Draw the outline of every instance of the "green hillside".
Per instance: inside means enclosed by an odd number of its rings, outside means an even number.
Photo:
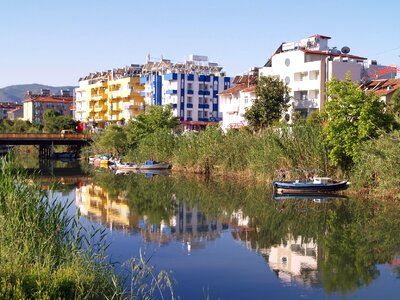
[[[19,85],[14,85],[5,87],[0,89],[0,102],[17,102],[21,103],[24,99],[25,94],[28,90],[35,94],[39,94],[41,89],[49,89],[51,94],[59,95],[61,89],[69,89],[72,96],[73,89],[77,87],[71,86],[65,86],[55,87],[46,85],[36,84],[23,84]]]

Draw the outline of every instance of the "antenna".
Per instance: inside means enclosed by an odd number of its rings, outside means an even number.
[[[341,52],[345,54],[348,54],[350,52],[350,48],[348,46],[344,46],[343,48],[342,46]]]

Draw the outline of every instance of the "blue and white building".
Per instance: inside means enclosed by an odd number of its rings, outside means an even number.
[[[158,61],[152,61],[148,60],[142,69],[142,73],[140,81],[145,87],[143,93],[146,105],[163,105],[172,104],[174,116],[179,117],[181,123],[188,129],[197,129],[202,126],[218,122],[222,120],[222,114],[220,111],[218,94],[223,91],[231,87],[231,78],[226,76],[222,69],[218,64],[209,62],[207,56],[190,55],[189,59],[182,63],[173,63],[167,59],[161,59]]]

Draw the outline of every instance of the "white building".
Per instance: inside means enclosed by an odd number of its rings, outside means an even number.
[[[162,59],[158,61],[149,61],[143,66],[141,79],[140,83],[146,85],[142,94],[145,98],[146,105],[163,105],[172,104],[173,112],[174,116],[179,117],[180,123],[191,129],[198,129],[198,127],[221,121],[222,115],[219,109],[219,100],[218,93],[231,87],[231,78],[226,76],[222,69],[218,64],[209,62],[207,56],[192,55],[183,63],[173,63],[167,59]]]
[[[362,77],[363,63],[366,58],[349,54],[350,48],[344,47],[340,50],[335,47],[331,49],[328,45],[328,41],[331,37],[320,35],[314,35],[296,42],[282,43],[265,65],[259,72],[261,76],[272,76],[280,78],[288,85],[291,90],[290,96],[292,97],[291,106],[288,112],[291,116],[293,112],[298,112],[304,117],[308,116],[311,112],[323,108],[326,98],[325,94],[326,84],[333,76],[337,79],[342,80],[346,78],[346,74],[350,73],[352,81],[360,81]]]
[[[240,128],[248,125],[244,117],[244,114],[247,108],[251,107],[256,97],[256,85],[257,73],[255,69],[249,74],[234,77],[233,84],[237,85],[224,91],[219,94],[220,98],[220,111],[222,114],[222,118],[221,127],[225,132],[229,129],[236,128]]]

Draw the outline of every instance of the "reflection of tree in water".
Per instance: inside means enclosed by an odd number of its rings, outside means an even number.
[[[136,214],[148,216],[151,223],[159,224],[164,220],[169,220],[176,212],[178,203],[174,199],[182,201],[189,207],[195,207],[207,217],[230,223],[233,238],[245,242],[247,247],[258,250],[267,260],[271,248],[279,246],[290,235],[296,240],[301,238],[300,244],[312,242],[319,245],[316,256],[318,264],[318,277],[315,273],[315,269],[305,266],[301,268],[300,276],[305,284],[315,285],[318,280],[327,293],[341,292],[343,295],[370,284],[380,275],[375,264],[391,261],[394,255],[400,248],[400,242],[397,238],[400,225],[400,212],[398,207],[383,202],[360,200],[341,200],[319,203],[303,200],[272,201],[268,187],[256,185],[246,186],[239,183],[220,180],[200,180],[188,177],[156,177],[150,180],[141,176],[112,176],[103,180],[104,186],[112,191],[126,190],[130,208]],[[399,274],[397,267],[393,270]]]

